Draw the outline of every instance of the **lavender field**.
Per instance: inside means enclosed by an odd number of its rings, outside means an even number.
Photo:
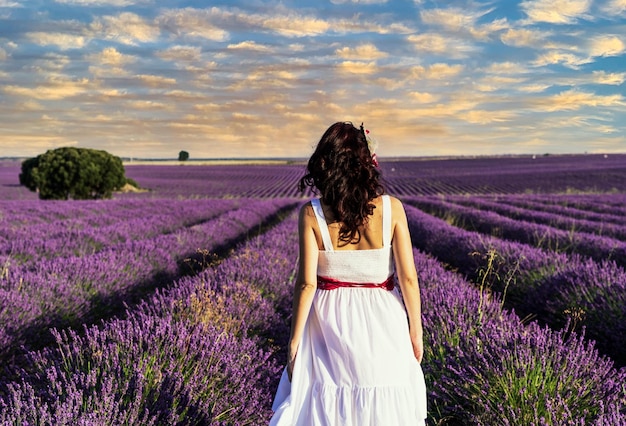
[[[262,425],[269,421],[272,396],[284,363],[297,251],[297,208],[313,194],[298,194],[296,184],[304,169],[303,163],[227,165],[126,165],[126,173],[147,191],[116,194],[111,201],[42,201],[18,184],[19,162],[0,161],[0,425],[64,425],[161,424]],[[422,290],[426,353],[423,362],[429,393],[429,425],[625,425],[626,418],[626,155],[564,156],[380,161],[387,190],[405,202]]]

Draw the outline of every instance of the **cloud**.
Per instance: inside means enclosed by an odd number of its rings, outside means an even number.
[[[378,68],[374,62],[365,62],[349,61],[345,61],[340,63],[337,67],[340,72],[351,74],[360,74],[369,75],[374,74],[378,72]]]
[[[460,64],[451,65],[444,63],[436,63],[427,67],[421,66],[416,66],[411,69],[411,74],[412,78],[420,80],[422,79],[435,80],[444,80],[459,75],[464,70],[464,66]]]
[[[616,15],[620,15],[626,12],[626,0],[612,0],[602,6],[602,10],[608,15],[613,17]]]
[[[254,41],[245,41],[235,44],[229,44],[226,49],[235,50],[244,50],[256,52],[270,52],[272,49],[268,46],[257,43]]]
[[[500,40],[507,45],[519,47],[537,47],[542,43],[548,34],[542,31],[524,28],[516,29],[510,28],[500,36]]]
[[[507,61],[504,62],[499,62],[493,63],[487,66],[483,71],[489,74],[507,75],[514,74],[524,74],[530,72],[523,64]]]
[[[622,54],[626,51],[626,47],[624,41],[615,35],[606,35],[597,37],[591,39],[589,43],[589,54],[594,57],[599,57],[618,56]]]
[[[230,13],[214,7],[209,9],[197,9],[191,8],[167,10],[157,18],[157,22],[164,32],[170,33],[176,38],[198,38],[216,41],[223,41],[228,40],[230,36],[229,32],[220,27],[236,19],[236,14]]]
[[[170,78],[158,75],[148,75],[142,74],[144,75],[138,75],[137,78],[141,83],[147,86],[154,87],[158,87],[176,85],[177,81],[173,78]]]
[[[6,50],[0,47],[0,61],[2,61],[6,60],[8,56]]]
[[[88,55],[87,58],[93,62],[96,62],[96,65],[105,65],[115,67],[120,67],[130,63],[135,62],[136,58],[132,56],[123,54],[113,47],[107,47],[99,53]]]
[[[494,123],[501,122],[505,122],[510,120],[517,115],[510,111],[477,110],[471,110],[459,114],[459,118],[467,122],[474,124],[481,124],[481,125]]]
[[[54,0],[56,3],[80,6],[100,7],[104,6],[123,7],[150,2],[150,0]]]
[[[58,47],[62,50],[65,50],[84,47],[88,41],[87,37],[83,36],[57,32],[31,32],[26,34],[28,39],[35,44],[40,45],[54,45]]]
[[[358,46],[354,48],[344,47],[335,51],[336,55],[343,59],[353,60],[372,61],[378,59],[384,58],[388,56],[388,54],[377,49],[375,45],[371,43],[367,43]]]
[[[469,42],[452,37],[448,37],[435,33],[424,33],[426,34],[411,35],[406,38],[413,45],[414,49],[420,52],[437,54],[438,55],[454,59],[462,59],[467,57],[472,53],[478,50],[477,47]]]
[[[10,95],[33,99],[46,100],[58,100],[70,98],[87,92],[90,87],[90,82],[86,79],[72,80],[65,78],[52,78],[45,84],[30,88],[14,85],[7,85],[1,90]]]
[[[363,4],[383,4],[387,3],[388,0],[331,0],[331,3],[336,4],[344,4],[348,3]]]
[[[187,46],[175,45],[163,50],[156,51],[156,56],[164,60],[175,62],[194,62],[200,60],[202,52],[200,46]]]
[[[525,12],[530,22],[543,22],[555,24],[573,24],[580,18],[589,19],[588,11],[591,5],[591,0],[525,0],[520,5],[521,9]]]
[[[623,96],[618,94],[603,96],[588,92],[584,92],[576,90],[568,90],[542,99],[538,99],[531,102],[541,110],[552,112],[557,111],[571,111],[578,110],[585,107],[616,106],[626,106]]]
[[[424,92],[411,92],[408,94],[410,98],[418,102],[419,103],[432,103],[437,102],[440,98],[440,96],[435,94]]]
[[[600,84],[611,85],[621,85],[626,79],[626,73],[608,73],[604,71],[592,71],[592,78],[593,82]]]
[[[123,68],[126,65],[136,62],[137,58],[133,56],[123,54],[113,47],[107,47],[100,52],[87,55],[85,58],[92,63],[88,69],[91,74],[98,77],[123,76],[128,74],[127,70]]]
[[[427,10],[425,9],[420,11],[420,18],[423,24],[438,26],[451,33],[464,34],[469,34],[473,37],[480,40],[485,40],[489,38],[492,33],[508,28],[507,19],[502,19],[491,22],[487,24],[480,25],[476,24],[478,20],[493,10],[471,10],[451,7],[446,9],[439,9],[441,8]]]
[[[531,64],[538,67],[558,64],[574,69],[578,69],[582,65],[592,62],[591,58],[576,55],[572,53],[557,51],[550,51],[538,56]]]
[[[99,38],[105,40],[113,40],[124,44],[131,45],[156,41],[160,34],[160,30],[155,24],[150,22],[136,14],[128,12],[123,12],[116,16],[105,16],[96,18],[90,25],[90,30]]]

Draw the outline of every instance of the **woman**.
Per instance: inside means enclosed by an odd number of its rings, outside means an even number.
[[[311,187],[321,196],[302,206],[299,217],[299,268],[295,284],[292,321],[288,352],[288,363],[279,385],[273,405],[274,414],[269,425],[422,425],[426,416],[426,392],[421,366],[423,346],[419,288],[405,212],[400,201],[383,193],[378,168],[363,125],[359,130],[350,123],[337,122],[324,133],[308,163],[307,174],[300,180],[300,190]],[[394,283],[394,266],[400,289]]]

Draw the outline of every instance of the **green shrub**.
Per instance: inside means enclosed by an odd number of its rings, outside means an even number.
[[[111,198],[113,191],[120,189],[126,184],[125,171],[121,159],[104,151],[84,148],[64,147],[48,151],[36,157],[25,160],[22,164],[22,171],[19,177],[20,183],[31,190],[39,193],[39,198],[53,200]]]

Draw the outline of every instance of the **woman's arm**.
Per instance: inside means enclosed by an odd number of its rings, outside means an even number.
[[[395,198],[391,197],[392,203],[393,233],[392,244],[396,269],[401,291],[406,309],[408,314],[410,337],[412,344],[415,357],[421,363],[423,356],[423,334],[421,316],[421,302],[418,278],[414,262],[412,245],[405,211],[401,202]]]
[[[293,301],[293,312],[290,337],[288,348],[288,364],[287,369],[290,381],[293,370],[293,367],[303,333],[305,324],[307,320],[317,285],[317,271],[318,253],[319,249],[314,230],[316,218],[309,202],[300,210],[299,221],[299,260],[297,277],[295,281]]]

